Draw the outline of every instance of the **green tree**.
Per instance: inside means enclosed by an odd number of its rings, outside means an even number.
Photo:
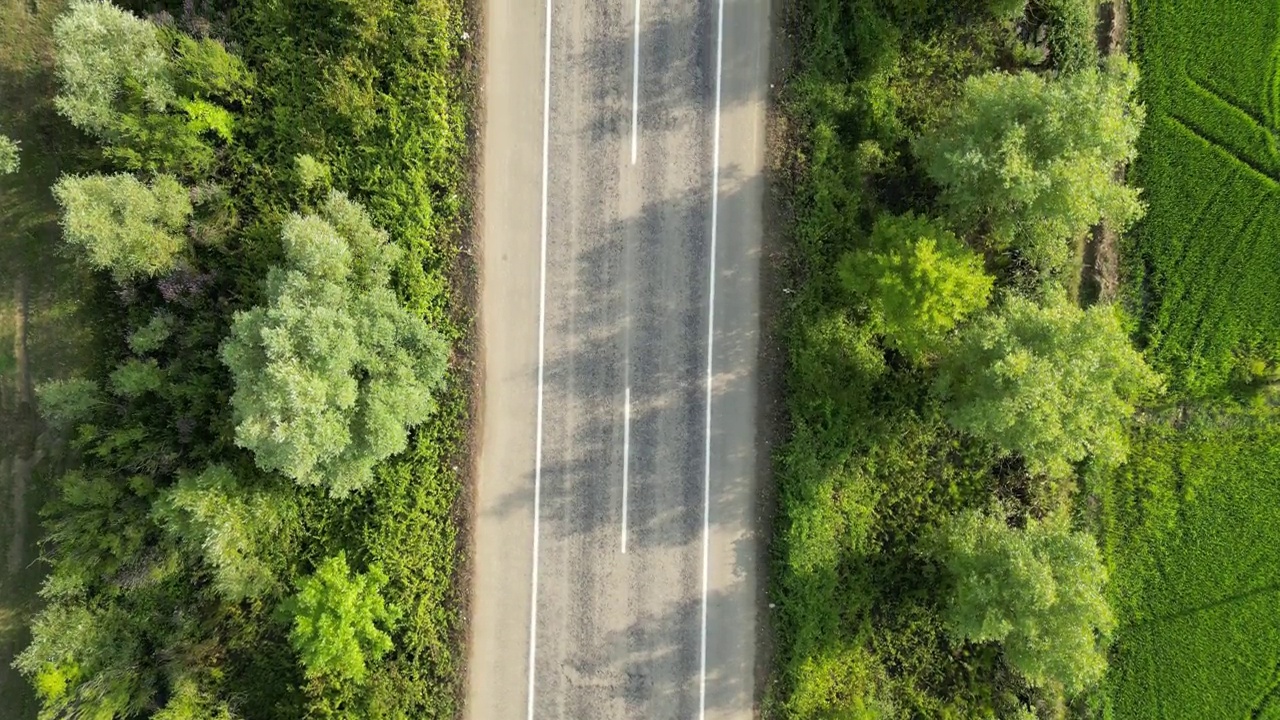
[[[182,231],[193,211],[188,192],[172,176],[160,175],[148,186],[127,173],[114,175],[64,176],[54,186],[53,193],[62,208],[62,223],[67,241],[83,250],[92,267],[109,270],[118,282],[153,276],[172,268],[187,243]]]
[[[20,166],[19,143],[4,135],[0,135],[0,175],[9,174],[17,172]]]
[[[384,630],[398,618],[398,610],[385,604],[380,591],[388,579],[377,564],[371,565],[367,573],[354,575],[350,572],[344,552],[321,563],[314,574],[300,582],[298,593],[283,604],[283,610],[292,617],[291,643],[299,655],[307,676],[362,683],[367,673],[366,661],[377,660],[393,647],[390,637]]]
[[[214,584],[219,593],[231,603],[260,596],[274,587],[275,577],[267,556],[269,547],[280,542],[278,534],[289,512],[288,503],[280,494],[242,487],[232,472],[224,466],[215,465],[198,474],[183,473],[175,485],[163,491],[153,507],[153,518],[180,544],[190,552],[200,556],[213,571]]]
[[[441,336],[403,308],[389,286],[391,269],[401,253],[371,222],[363,207],[332,191],[317,215],[291,216],[283,226],[285,265],[271,268],[267,278],[266,304],[237,314],[221,354],[235,381],[233,403],[237,444],[253,451],[257,465],[267,471],[279,471],[303,485],[325,485],[335,498],[368,485],[374,464],[406,448],[408,428],[425,420],[434,408],[433,394],[443,382],[448,348]]]
[[[992,287],[992,278],[983,271],[981,259],[938,223],[909,213],[903,216],[885,216],[876,221],[866,249],[849,253],[840,261],[839,272],[846,287],[866,299],[888,342],[908,354],[917,355],[935,347],[945,334],[971,313],[986,306]]]
[[[66,12],[54,23],[54,38],[60,90],[55,102],[57,109],[76,126],[100,137],[108,136],[118,127],[120,116],[120,99],[127,87],[136,91],[147,107],[154,111],[162,111],[176,99],[170,71],[170,62],[157,25],[141,19],[102,0],[72,0]]]
[[[1116,178],[1116,168],[1134,158],[1136,141],[1144,119],[1144,110],[1135,98],[1137,69],[1118,54],[1102,70],[1091,68],[1056,78],[1030,72],[1011,74],[996,72],[968,79],[960,101],[946,123],[917,141],[914,148],[928,175],[943,187],[943,200],[959,227],[986,229],[993,247],[1011,247],[1039,272],[1065,267],[1073,242],[1103,218],[1121,230],[1145,212],[1136,190]]]
[[[950,633],[973,642],[1000,642],[1008,664],[1036,686],[1059,682],[1068,692],[1076,692],[1100,680],[1106,668],[1105,643],[1116,624],[1104,593],[1107,572],[1093,537],[1084,532],[1072,532],[1065,517],[1046,520],[1027,519],[1025,529],[1011,528],[1002,517],[971,511],[952,517],[933,538],[933,550],[955,583],[943,618]]]
[[[35,389],[38,409],[41,416],[50,426],[61,429],[69,427],[87,418],[104,399],[97,382],[82,378],[70,378],[62,380],[53,380],[41,383]]]
[[[1107,463],[1122,462],[1128,449],[1123,424],[1134,412],[1136,399],[1160,388],[1161,380],[1129,342],[1115,309],[1109,306],[1093,306],[1085,312],[1057,294],[1046,307],[1015,296],[999,311],[988,313],[961,331],[958,339],[943,356],[936,385],[949,421],[957,428],[993,442],[1024,457],[1031,472],[1057,478],[1070,476],[1072,464],[1090,456]]]
[[[131,358],[120,365],[111,373],[110,382],[112,392],[120,397],[129,398],[137,398],[147,393],[157,391],[164,385],[165,375],[154,359],[142,360]]]

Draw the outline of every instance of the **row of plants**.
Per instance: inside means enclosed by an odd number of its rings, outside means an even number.
[[[783,119],[791,150],[781,170],[793,223],[786,275],[794,292],[783,312],[781,339],[787,352],[788,438],[775,458],[780,498],[772,584],[779,660],[767,707],[775,717],[996,718],[1087,716],[1103,713],[1101,687],[1116,619],[1107,588],[1107,571],[1080,489],[1080,477],[1122,465],[1128,456],[1128,425],[1140,403],[1159,397],[1164,384],[1128,339],[1134,322],[1110,304],[1082,308],[1077,298],[1084,240],[1100,221],[1123,230],[1142,217],[1146,206],[1116,172],[1132,160],[1146,113],[1136,99],[1138,71],[1122,54],[1099,60],[1093,3],[1016,0],[966,3],[889,0],[809,0],[798,5],[793,21],[796,67],[783,94]]]
[[[44,517],[42,553],[50,568],[29,645],[15,664],[34,683],[46,717],[262,718],[452,718],[458,707],[457,471],[465,437],[467,369],[456,348],[465,347],[469,323],[452,285],[464,213],[468,78],[462,71],[464,14],[458,2],[243,2],[122,9],[101,0],[73,0],[55,24],[58,113],[95,144],[51,190],[61,210],[65,251],[98,271],[98,286],[88,289],[103,353],[82,376],[38,387],[39,411],[81,461],[58,480]]]

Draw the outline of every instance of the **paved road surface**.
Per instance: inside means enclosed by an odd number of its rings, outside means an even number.
[[[481,327],[486,371],[478,475],[472,639],[466,713],[470,720],[751,718],[754,712],[755,606],[762,570],[758,565],[755,396],[769,4],[760,0],[640,0],[597,0],[488,0]]]

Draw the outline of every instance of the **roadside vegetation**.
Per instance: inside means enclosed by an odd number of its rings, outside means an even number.
[[[73,0],[42,19],[56,70],[43,96],[55,128],[80,144],[51,177],[26,159],[38,137],[0,145],[5,170],[55,210],[62,230],[48,239],[87,280],[79,290],[100,348],[80,371],[33,387],[44,429],[73,460],[48,479],[51,497],[42,510],[45,574],[29,643],[14,663],[35,689],[43,717],[194,718],[451,718],[457,714],[460,679],[457,508],[467,407],[464,351],[470,322],[453,284],[465,204],[468,75],[462,67],[464,13],[461,2],[177,3],[170,5]]]
[[[1133,718],[1270,717],[1280,711],[1275,613],[1277,549],[1276,370],[1280,315],[1265,269],[1274,267],[1275,187],[1275,8],[1254,2],[1142,3],[1135,8],[1136,63],[1102,40],[1097,4],[1080,0],[989,1],[805,0],[791,19],[796,56],[779,115],[789,151],[778,168],[793,224],[785,274],[793,290],[779,326],[787,353],[788,438],[775,457],[780,496],[771,589],[779,659],[766,710],[779,718]],[[1107,273],[1122,279],[1118,293],[1084,292]]]

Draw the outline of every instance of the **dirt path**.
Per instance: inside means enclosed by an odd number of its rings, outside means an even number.
[[[1119,268],[1119,235],[1105,220],[1093,228],[1085,246],[1079,293],[1082,304],[1107,303],[1116,299],[1120,283]],[[1127,43],[1128,7],[1125,0],[1100,3],[1098,10],[1098,52],[1103,57],[1108,57],[1118,51],[1123,52]],[[1123,182],[1127,168],[1121,168],[1116,171],[1116,179]]]

